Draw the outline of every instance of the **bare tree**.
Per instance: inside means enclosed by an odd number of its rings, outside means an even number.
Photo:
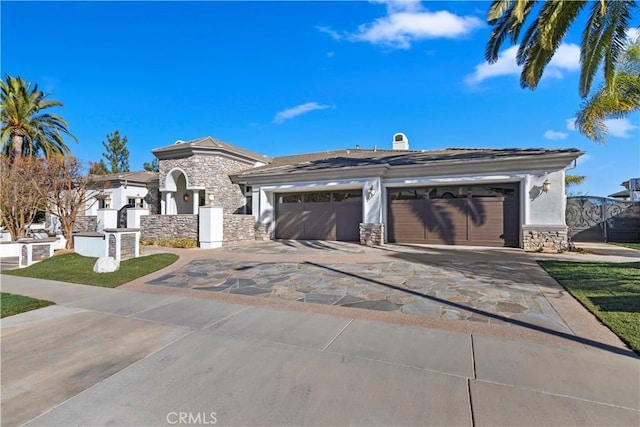
[[[28,228],[34,221],[38,212],[44,210],[44,200],[42,196],[42,191],[46,184],[42,182],[41,178],[44,174],[45,166],[42,159],[31,157],[17,157],[13,159],[6,155],[0,155],[0,178],[2,185],[0,192],[0,214],[3,224],[10,233],[13,241],[26,236]]]
[[[95,196],[100,193],[94,176],[83,174],[82,166],[76,158],[70,157],[54,156],[46,159],[46,167],[45,180],[48,184],[43,186],[42,196],[46,199],[46,209],[52,215],[58,217],[62,231],[66,239],[66,249],[73,249],[73,242],[72,233],[78,215],[83,214],[87,208],[96,202]]]

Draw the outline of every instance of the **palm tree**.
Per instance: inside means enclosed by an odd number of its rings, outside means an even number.
[[[580,56],[581,68],[579,87],[580,96],[584,98],[589,94],[593,80],[599,67],[603,66],[604,81],[611,87],[617,59],[624,47],[627,32],[633,11],[638,7],[637,2],[632,0],[598,1],[577,0],[570,1],[546,0],[538,9],[538,14],[525,32],[516,55],[518,64],[523,66],[520,82],[522,87],[533,89],[537,87],[545,68],[552,58],[565,35],[586,6],[590,4],[590,10],[582,36]],[[517,44],[525,21],[533,12],[537,0],[493,0],[487,15],[487,21],[493,28],[486,47],[485,56],[488,62],[493,63],[497,61],[500,48],[508,35],[513,44]]]
[[[640,109],[640,36],[628,41],[617,62],[614,74],[609,84],[602,84],[592,96],[582,104],[581,108],[576,117],[575,126],[578,131],[596,142],[604,142],[608,130],[604,120],[611,118],[620,118],[632,112]]]
[[[47,95],[38,90],[38,86],[25,81],[20,77],[14,78],[5,73],[5,80],[0,82],[1,96],[0,104],[1,108],[0,114],[2,125],[0,132],[0,140],[2,144],[2,153],[10,157],[33,156],[42,151],[46,157],[56,154],[67,155],[71,153],[61,135],[66,134],[76,141],[78,140],[67,130],[68,124],[61,116],[44,111],[52,107],[63,106],[58,100],[46,99]]]

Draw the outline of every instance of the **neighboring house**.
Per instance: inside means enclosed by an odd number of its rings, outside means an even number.
[[[522,247],[530,250],[542,247],[563,249],[566,245],[564,178],[566,168],[584,153],[576,149],[477,149],[409,150],[407,137],[400,133],[393,136],[393,150],[350,149],[271,158],[254,153],[209,137],[183,142],[153,150],[160,163],[159,184],[162,214],[194,214],[204,203],[223,207],[225,214],[253,214],[256,224],[256,237],[283,239],[316,239],[358,241],[365,243],[433,243]]]
[[[624,187],[625,189],[608,195],[608,197],[623,200],[629,200],[630,196],[630,191],[629,187],[630,181],[629,180],[622,182],[620,185]]]
[[[100,175],[95,176],[97,193],[95,197],[96,200],[88,203],[86,215],[96,215],[98,209],[105,208],[120,210],[125,207],[141,207],[149,209],[151,214],[159,213],[158,184],[158,173],[149,171],[138,171],[134,172],[125,172],[116,174]],[[142,206],[136,206],[137,203]]]

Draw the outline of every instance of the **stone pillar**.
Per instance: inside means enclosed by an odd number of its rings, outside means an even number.
[[[118,223],[117,219],[118,211],[115,209],[98,209],[97,216],[97,224],[96,231],[100,232],[108,228],[116,228]]]
[[[360,237],[360,244],[369,246],[376,245],[384,245],[384,223],[361,223],[359,227]]]
[[[142,208],[131,208],[127,210],[127,228],[140,228],[141,218],[142,216],[149,215],[149,210]]]
[[[208,249],[221,247],[223,240],[223,208],[217,207],[203,206],[199,208],[199,232],[198,239],[201,248]]]

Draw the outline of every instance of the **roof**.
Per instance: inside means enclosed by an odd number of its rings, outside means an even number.
[[[194,150],[209,151],[223,151],[241,157],[252,160],[263,162],[268,162],[272,159],[267,156],[244,149],[214,138],[210,136],[187,141],[182,141],[178,140],[174,144],[158,148],[152,150],[152,153],[159,158],[169,158],[173,155],[182,155],[193,152]]]
[[[549,149],[537,148],[525,149],[517,148],[495,149],[463,148],[449,148],[436,150],[386,150],[350,149],[277,157],[267,165],[247,170],[233,176],[235,178],[248,178],[254,176],[275,175],[299,172],[307,172],[329,170],[339,168],[346,168],[380,166],[392,167],[413,166],[418,166],[436,163],[440,165],[477,161],[492,161],[508,159],[530,159],[549,158],[555,156],[564,156],[574,159],[583,154],[580,150],[572,148],[566,149]]]
[[[629,198],[630,196],[630,191],[628,190],[621,190],[621,191],[614,193],[608,195],[608,197],[615,198]]]
[[[151,171],[134,171],[132,172],[124,172],[115,174],[99,175],[94,175],[95,181],[98,182],[111,182],[115,184],[123,183],[126,181],[129,183],[139,183],[146,184],[159,181],[159,173]]]

